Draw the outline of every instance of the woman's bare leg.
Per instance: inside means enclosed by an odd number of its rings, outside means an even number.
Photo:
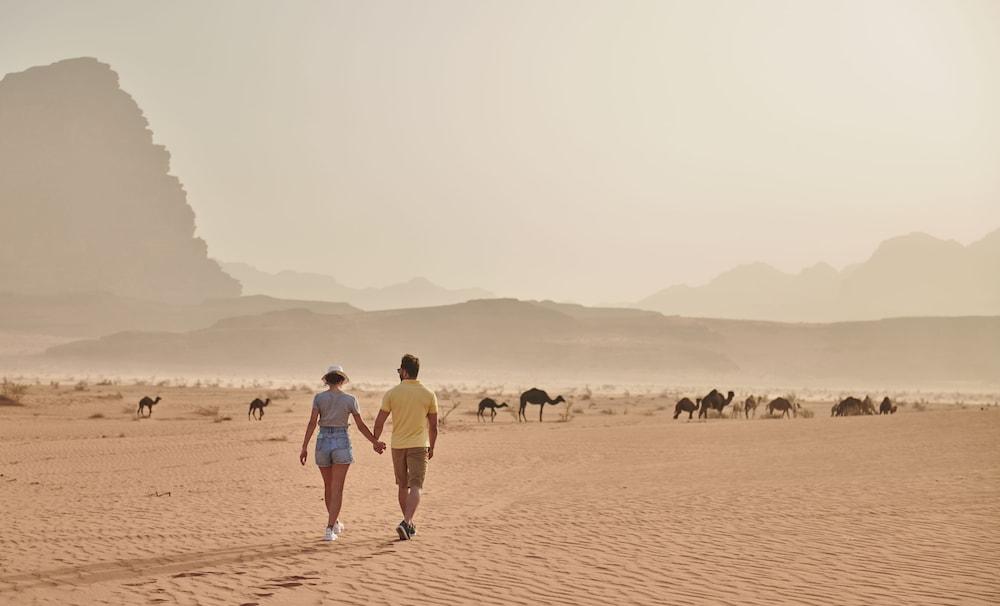
[[[338,520],[340,511],[342,506],[344,485],[350,464],[334,464],[329,469],[330,480],[326,485],[325,499],[327,504],[328,514],[328,525],[332,527]]]
[[[333,466],[328,467],[318,467],[323,478],[324,486],[324,497],[325,505],[329,518],[331,505],[331,489],[333,470]],[[328,526],[332,526],[336,520],[334,517],[334,521],[328,522]]]

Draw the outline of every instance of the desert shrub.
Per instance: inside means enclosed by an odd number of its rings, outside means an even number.
[[[88,417],[88,419],[102,419],[104,418],[104,414],[99,412],[93,414]]]
[[[104,379],[96,383],[97,386],[110,386],[114,384],[110,379]]]
[[[214,423],[220,423],[226,421],[230,421],[233,419],[229,416],[216,416],[213,420]]]
[[[87,391],[89,387],[87,381],[81,380],[74,385],[74,391]]]
[[[812,409],[805,408],[801,408],[803,409],[798,410],[798,416],[808,419],[813,418],[815,414]]]
[[[206,406],[204,407],[199,407],[195,409],[194,414],[201,416],[218,417],[219,415],[219,406]]]
[[[55,380],[49,382],[49,384],[51,388],[58,390],[60,387],[60,382]]]
[[[166,379],[156,382],[156,386],[161,388],[170,386],[171,382],[170,380]]]
[[[0,396],[15,405],[20,403],[22,397],[27,393],[28,385],[14,382],[4,377],[0,383]]]
[[[917,411],[918,412],[923,412],[927,410],[928,408],[927,404],[922,401],[913,404],[913,410]]]
[[[615,410],[611,408],[605,408],[600,411],[602,415],[603,414],[608,415],[613,415],[617,414]]]
[[[122,400],[124,395],[119,391],[119,392],[104,394],[98,396],[99,399]]]

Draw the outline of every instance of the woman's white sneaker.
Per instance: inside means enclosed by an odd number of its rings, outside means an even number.
[[[334,525],[333,528],[334,533],[338,535],[343,533],[345,528],[343,524],[338,520]]]
[[[333,541],[337,539],[337,535],[333,527],[327,527],[325,531],[324,541]]]

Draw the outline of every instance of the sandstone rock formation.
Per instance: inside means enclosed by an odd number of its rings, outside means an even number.
[[[25,294],[104,291],[124,296],[175,303],[194,303],[210,297],[237,297],[241,291],[239,282],[223,272],[217,263],[207,257],[206,243],[195,235],[195,218],[180,180],[169,173],[170,155],[163,146],[155,144],[147,121],[133,98],[119,87],[118,76],[109,66],[91,58],[77,58],[6,75],[0,82],[0,220],[5,228],[0,243],[0,290]]]

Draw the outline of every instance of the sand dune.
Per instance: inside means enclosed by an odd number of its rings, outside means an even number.
[[[672,421],[672,403],[665,396],[605,394],[569,399],[577,414],[568,422],[557,422],[564,406],[545,408],[546,423],[517,424],[507,408],[491,423],[479,424],[471,410],[479,395],[461,394],[442,401],[446,409],[459,402],[440,435],[414,542],[398,542],[392,528],[397,519],[389,458],[376,456],[355,433],[357,463],[350,472],[343,517],[348,530],[332,545],[320,541],[324,520],[319,474],[312,465],[298,466],[297,451],[312,394],[303,390],[278,392],[261,423],[245,420],[247,402],[267,390],[102,386],[85,391],[32,387],[22,407],[0,407],[0,484],[4,505],[4,531],[0,536],[0,603],[37,604],[177,603],[182,604],[609,604],[988,604],[1000,601],[996,569],[1000,561],[1000,408],[936,404],[923,413],[908,407],[892,417],[829,418],[827,402],[813,402],[814,419]],[[143,393],[163,395],[151,418],[135,420],[135,403]],[[364,415],[374,412],[377,393],[361,393]],[[400,577],[415,579],[404,597],[397,587]]]

